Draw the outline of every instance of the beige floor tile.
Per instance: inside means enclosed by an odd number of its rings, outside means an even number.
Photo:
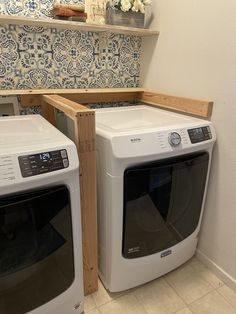
[[[101,314],[146,314],[145,310],[135,297],[136,296],[130,295],[125,295],[113,301],[99,307],[99,310]]]
[[[193,313],[190,309],[186,307],[186,308],[183,309],[175,313],[176,314],[193,314]]]
[[[217,291],[232,305],[236,310],[236,292],[227,286],[225,284],[224,286],[220,288]]]
[[[99,310],[98,309],[94,309],[90,311],[85,311],[85,314],[100,314]]]
[[[96,308],[96,305],[93,299],[92,295],[89,295],[85,297],[84,306],[85,313],[86,313]]]
[[[97,307],[98,307],[111,301],[125,294],[126,294],[126,292],[116,293],[110,293],[104,288],[103,284],[102,284],[99,279],[98,286],[98,291],[93,294],[92,295],[94,301]]]
[[[222,286],[225,284],[215,275],[206,267],[195,257],[188,262],[188,264],[196,271],[197,271],[199,276],[200,276],[209,283],[215,288],[217,288]]]
[[[138,288],[132,292],[137,298],[143,306],[148,314],[171,314],[185,307],[184,303],[181,299],[165,280],[161,279],[156,280],[151,282]]]
[[[196,271],[187,263],[178,269],[170,273],[164,277],[173,288],[175,289],[179,296],[181,296],[187,304],[189,304],[205,295],[214,289],[212,285],[199,275],[197,271]]]
[[[92,297],[97,307],[101,306],[102,305],[111,301],[112,301],[112,299],[100,281],[98,283],[98,291],[92,294]]]
[[[189,306],[193,313],[196,314],[236,314],[236,312],[232,306],[216,291],[213,291],[202,298],[201,298],[190,305]]]

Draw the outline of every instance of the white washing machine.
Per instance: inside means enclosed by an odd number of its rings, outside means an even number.
[[[113,292],[119,291],[131,288],[152,280],[178,267],[193,256],[196,249],[202,216],[210,165],[212,150],[216,137],[212,122],[146,106],[129,107],[104,109],[96,110],[98,203],[99,249],[99,274],[106,288]]]
[[[30,313],[35,314],[68,314],[81,313],[83,309],[83,285],[81,223],[79,177],[79,162],[75,145],[66,137],[39,115],[32,116],[21,116],[0,118],[0,284],[0,314],[17,314]]]

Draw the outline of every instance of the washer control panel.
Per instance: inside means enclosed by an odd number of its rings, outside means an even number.
[[[45,152],[37,154],[21,156],[18,157],[21,173],[24,178],[51,172],[69,167],[69,161],[66,149],[62,149],[62,150],[53,151],[49,152]]]
[[[205,126],[207,127],[200,127],[192,129],[189,129],[188,132],[192,145],[193,144],[201,142],[212,139],[212,134],[209,126]]]

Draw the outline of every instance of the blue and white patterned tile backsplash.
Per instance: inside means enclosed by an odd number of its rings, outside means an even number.
[[[0,25],[0,89],[14,89],[51,88],[55,89],[60,88],[94,88],[117,87],[139,87],[141,42],[141,37],[129,36],[115,34],[103,35],[100,33],[86,32],[27,26],[5,25]],[[43,18],[48,18],[51,7],[54,0],[0,0],[0,14],[20,15]],[[61,3],[84,3],[84,0],[60,0]]]
[[[93,88],[116,87],[135,87],[139,85],[140,62],[141,39],[140,37],[111,34],[106,38],[106,44],[102,44],[99,33],[88,32],[84,33],[78,31],[54,29],[46,29],[38,27],[9,25],[0,27],[0,89],[61,88]]]

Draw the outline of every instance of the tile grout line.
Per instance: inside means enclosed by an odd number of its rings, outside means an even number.
[[[182,309],[176,311],[176,312],[170,314],[175,314],[187,308],[191,313],[192,314],[194,314],[191,309],[187,306]]]
[[[96,308],[99,312],[101,314],[100,308],[103,306],[113,302],[116,301],[122,297],[127,296],[129,295],[134,297],[135,298],[137,303],[140,305],[144,312],[142,313],[147,314],[148,314],[145,309],[143,305],[134,294],[129,293],[131,292],[126,292],[128,293],[118,296],[118,297],[111,300],[105,303],[100,305],[101,306],[96,306]],[[89,314],[89,312],[87,313]]]
[[[141,302],[140,300],[139,302],[139,300],[135,294],[132,294],[133,297],[134,295],[134,297],[141,306],[144,311],[144,314],[148,314],[148,313],[145,308],[144,306]]]
[[[196,302],[210,294],[215,291],[216,291],[216,293],[218,288],[215,288],[211,291],[210,291],[204,295],[202,297],[198,298],[192,302],[188,304],[191,305]]]
[[[179,294],[173,286],[168,282],[166,278],[163,278],[164,280],[170,288],[174,290],[174,291],[177,295],[184,303],[188,308],[188,305],[184,299],[183,300],[182,296],[179,295]]]
[[[101,314],[101,312],[99,308],[100,307],[97,307],[98,313]]]
[[[193,303],[201,299],[202,298],[203,298],[214,291],[218,289],[218,288],[213,287],[211,284],[210,284],[213,289],[210,291],[209,291],[200,297],[197,298],[193,301],[189,303],[186,302],[183,298],[184,297],[181,297],[175,288],[168,282],[167,282],[170,286],[182,300],[183,300],[187,307]]]
[[[111,298],[110,300],[106,301],[103,303],[99,305],[98,306],[95,300],[94,295],[96,292],[91,295],[93,300],[96,307],[98,308],[115,300],[116,300],[121,297],[128,294],[130,292],[127,292],[130,290],[126,290],[128,291],[124,293],[124,295],[121,291],[121,294],[116,297],[113,298],[114,297],[111,297],[108,291],[103,284],[101,280],[100,281],[100,282],[105,292],[108,296],[110,298]]]
[[[216,287],[210,282],[205,279],[204,276],[199,276],[213,289],[211,290],[200,297],[196,298],[193,302],[187,303],[184,299],[178,292],[172,284],[168,280],[165,275],[161,277],[167,285],[171,288],[182,301],[185,306],[181,309],[180,309],[173,313],[173,314],[186,308],[192,312],[190,306],[194,303],[205,297],[209,294],[214,293],[212,292],[216,291],[218,295],[222,297],[229,306],[234,310],[235,310],[235,308],[218,290],[224,286],[229,287],[223,282],[221,283],[223,284]],[[132,295],[135,299],[136,301],[141,307],[144,311],[145,314],[148,314],[143,304],[133,292],[134,292],[136,288],[126,290],[123,294],[121,291],[121,294],[116,297],[113,298],[108,292],[105,288],[102,283],[101,283],[105,291],[111,299],[111,300],[108,301],[98,306],[95,301],[95,300],[92,294],[92,296],[95,306],[96,307],[90,311],[99,310],[97,311],[101,314],[100,308],[104,305],[105,305],[119,299],[120,298],[125,296]],[[189,265],[191,269],[195,272],[196,272],[195,268],[190,265]]]
[[[225,296],[218,291],[221,287],[225,286],[229,288],[231,288],[226,285],[224,285],[222,286],[217,288],[216,291],[231,307],[236,311],[236,307],[231,304],[226,298]]]
[[[221,287],[223,287],[225,285],[223,281],[223,285],[219,287],[215,287],[201,276],[200,277],[208,284],[212,287],[212,290],[206,293],[200,297],[193,301],[189,303],[186,302],[181,295],[180,296],[178,292],[165,277],[167,275],[164,275],[163,278],[167,283],[175,292],[182,300],[186,305],[188,308],[189,306],[189,305],[193,303],[198,300],[199,300],[207,295],[212,292],[215,291]],[[193,271],[197,273],[197,271],[190,265],[189,260],[186,264],[188,263],[188,265]],[[173,271],[175,271],[174,269]]]

